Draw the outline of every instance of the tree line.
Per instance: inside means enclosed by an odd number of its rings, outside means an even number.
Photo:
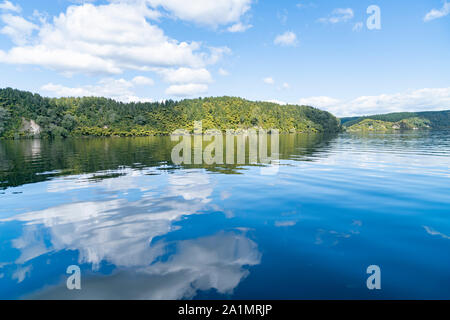
[[[307,106],[289,105],[282,106],[274,103],[249,101],[241,98],[227,97],[188,99],[180,101],[167,100],[163,102],[141,103],[125,103],[102,97],[64,98],[48,98],[35,94],[10,88],[0,89],[0,137],[8,139],[26,138],[31,136],[30,132],[24,131],[24,120],[36,122],[41,127],[40,138],[61,138],[81,136],[138,136],[167,135],[179,129],[193,130],[194,122],[202,120],[204,129],[217,129],[221,130],[232,129],[246,129],[256,127],[267,129],[277,129],[281,132],[338,132],[341,128],[340,121],[330,113]]]
[[[413,121],[416,119],[420,119],[431,127],[431,129],[439,130],[443,130],[450,129],[450,110],[445,111],[440,111],[418,112],[407,112],[384,114],[370,116],[342,118],[341,121],[343,126],[347,128],[357,125],[366,120],[374,120],[394,123],[401,122]]]

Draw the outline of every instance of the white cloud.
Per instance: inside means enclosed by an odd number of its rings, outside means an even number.
[[[6,11],[21,12],[21,7],[19,5],[15,5],[9,1],[6,0],[1,3],[0,4],[0,10]]]
[[[354,18],[354,13],[352,9],[350,8],[336,8],[338,9],[334,9],[331,15],[325,18],[321,18],[317,21],[324,23],[329,23],[334,24],[342,22],[346,22]]]
[[[232,50],[229,48],[225,46],[223,47],[209,47],[210,53],[208,57],[206,58],[205,59],[206,64],[214,64],[218,62],[224,55],[228,55],[232,53]]]
[[[322,96],[317,96],[319,97],[315,97],[303,98],[301,99],[297,102],[301,105],[307,105],[316,107],[321,108],[328,108],[336,105],[340,102],[339,100],[328,97]]]
[[[265,102],[275,103],[276,104],[283,105],[287,105],[287,104],[286,102],[274,99],[272,100],[266,100]]]
[[[133,78],[132,81],[135,85],[144,86],[153,86],[154,84],[154,80],[150,78],[142,76],[137,76]]]
[[[222,68],[221,67],[218,71],[219,75],[224,76],[229,76],[230,74],[228,71]]]
[[[166,89],[165,93],[168,95],[172,96],[185,97],[193,96],[199,94],[206,93],[208,90],[208,86],[204,84],[195,84],[193,83],[191,84],[173,85]]]
[[[271,85],[275,84],[275,80],[274,82],[273,78],[269,77],[267,77],[263,79],[263,82],[267,84]]]
[[[450,14],[450,2],[445,1],[443,6],[440,10],[438,9],[434,9],[429,12],[425,15],[424,20],[426,22],[428,22],[432,20],[444,17]]]
[[[285,89],[289,89],[290,88],[290,84],[286,82],[282,84],[282,88]]]
[[[299,100],[299,104],[309,105],[326,110],[338,116],[355,116],[379,114],[395,112],[437,111],[450,109],[450,87],[448,88],[428,88],[417,90],[410,90],[405,92],[393,94],[384,94],[376,96],[362,96],[352,100],[347,101],[336,99],[329,97],[313,97]]]
[[[167,68],[180,67],[201,68],[210,63],[215,63],[227,49],[217,48],[202,49],[200,44],[195,42],[190,43],[177,41],[166,36],[160,28],[150,23],[148,19],[154,19],[158,17],[159,13],[151,9],[142,1],[120,1],[104,5],[85,4],[77,6],[70,6],[67,11],[53,18],[51,22],[44,22],[39,27],[38,34],[33,40],[33,45],[16,46],[7,52],[0,50],[0,62],[15,64],[26,64],[42,66],[62,72],[69,73],[89,73],[119,74],[127,70],[135,70],[148,71],[154,68]],[[26,35],[26,31],[21,34]]]
[[[235,24],[227,28],[228,31],[233,33],[240,32],[244,32],[249,29],[253,27],[251,24],[244,24],[240,22]]]
[[[212,78],[210,73],[206,68],[196,69],[186,68],[182,67],[177,69],[162,69],[157,71],[163,78],[166,82],[174,84],[205,83],[212,83]]]
[[[290,31],[289,31],[277,36],[274,41],[274,44],[284,46],[294,46],[298,44],[298,42],[296,34]]]
[[[118,79],[106,78],[101,80],[95,85],[88,85],[80,87],[68,87],[57,84],[49,83],[41,87],[41,90],[51,93],[53,95],[60,97],[87,97],[91,96],[112,98],[118,101],[127,102],[152,102],[152,99],[146,98],[140,98],[136,96],[132,90],[135,84],[142,83],[143,79],[137,77],[130,81],[123,79]],[[147,78],[146,78],[148,80],[152,80]]]
[[[232,23],[239,23],[241,17],[251,9],[252,0],[192,0],[188,1],[184,0],[147,0],[150,5],[155,8],[161,7],[173,14],[176,17],[183,20],[214,27],[221,25],[226,25]]]
[[[17,44],[8,51],[0,50],[0,63],[34,65],[54,70],[68,76],[75,73],[112,75],[121,74],[128,70],[134,70],[157,73],[167,82],[174,85],[166,89],[169,93],[179,96],[203,93],[208,89],[207,84],[213,81],[207,66],[217,63],[226,54],[231,54],[229,47],[206,47],[197,42],[181,42],[167,37],[161,29],[151,22],[161,17],[163,8],[179,18],[212,26],[233,23],[229,30],[233,32],[243,31],[252,26],[243,24],[239,21],[243,14],[249,10],[252,0],[223,0],[215,1],[195,0],[190,2],[187,9],[185,1],[171,0],[167,1],[135,0],[110,0],[108,4],[100,5],[78,1],[64,12],[52,18],[44,15],[34,16],[33,20],[40,21],[37,25],[19,16],[3,15],[2,21],[5,25],[0,31],[10,37]],[[99,95],[102,93],[91,91],[98,85],[70,88],[56,85],[53,89],[60,93],[86,93]],[[140,85],[154,85],[153,79],[138,77],[130,82]],[[115,99],[128,100],[129,92],[125,95],[113,95]]]
[[[26,44],[31,36],[34,30],[39,29],[38,26],[30,22],[19,16],[14,15],[10,14],[4,14],[0,16],[1,21],[6,25],[0,30],[0,34],[4,34],[10,37],[15,44],[21,45]]]

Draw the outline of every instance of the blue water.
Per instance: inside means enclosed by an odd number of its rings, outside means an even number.
[[[331,137],[294,135],[282,136],[280,143],[280,166],[277,174],[263,175],[260,166],[176,166],[170,163],[171,142],[165,137],[127,139],[90,139],[58,141],[0,141],[0,162],[2,190],[0,188],[0,299],[450,299],[450,134],[445,132],[412,132],[403,134],[341,135]],[[81,269],[81,290],[68,290],[66,268],[77,264]],[[366,268],[375,264],[381,269],[381,290],[368,290]]]

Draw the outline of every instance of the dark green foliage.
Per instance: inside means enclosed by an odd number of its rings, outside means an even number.
[[[148,118],[143,115],[137,115],[134,119],[135,124],[143,126],[144,125],[146,125],[148,120],[146,119]]]
[[[5,130],[8,122],[10,118],[9,111],[0,106],[0,137]]]
[[[347,127],[355,124],[361,121],[357,121],[359,120],[363,117],[343,117],[345,118],[340,118],[341,122],[341,124],[345,127]]]
[[[392,122],[379,120],[367,119],[346,128],[347,132],[388,132],[408,130],[426,130],[431,129],[431,123],[429,119],[419,118],[415,117],[401,120],[397,122]]]
[[[447,111],[442,111],[420,112],[415,112],[407,113],[409,112],[387,114],[361,117],[343,118],[342,117],[341,121],[344,127],[350,127],[359,123],[367,119],[383,121],[388,122],[398,122],[409,119],[414,118],[419,118],[429,120],[431,128],[437,130],[450,129],[450,110]]]
[[[77,122],[76,118],[72,115],[70,114],[65,114],[61,123],[63,128],[67,130],[67,131],[71,131],[76,127],[77,123]]]
[[[177,102],[170,100],[164,102],[146,103],[122,103],[110,99],[93,97],[77,98],[61,98],[57,99],[45,98],[39,95],[8,88],[0,90],[0,137],[7,138],[27,137],[27,133],[21,129],[23,120],[34,120],[41,128],[41,137],[53,138],[75,136],[143,136],[169,134],[178,129],[193,130],[193,122],[203,120],[203,129],[246,129],[257,126],[267,129],[277,128],[282,132],[338,132],[341,128],[339,120],[329,113],[311,107],[291,105],[281,106],[277,104],[265,102],[254,102],[238,98],[230,97],[211,98],[184,100]]]
[[[417,113],[418,116],[429,120],[433,129],[450,129],[450,110],[446,110],[448,111],[436,112],[421,112]]]

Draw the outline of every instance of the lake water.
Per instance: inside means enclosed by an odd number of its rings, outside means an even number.
[[[169,137],[86,139],[58,141],[0,141],[0,299],[343,299],[450,299],[450,134],[443,132],[409,132],[411,133],[360,135],[280,135],[280,166],[271,174],[264,174],[262,165],[174,165],[171,161],[172,142]],[[367,267],[378,265],[381,271],[381,290],[369,290],[366,285]],[[67,270],[72,264],[81,268],[81,290],[67,290]]]

